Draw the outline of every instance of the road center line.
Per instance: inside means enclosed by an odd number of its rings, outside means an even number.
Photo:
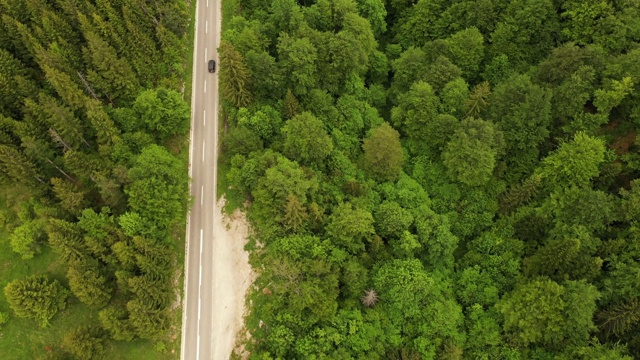
[[[203,126],[206,126],[206,111],[203,111]]]
[[[201,207],[203,204],[204,194],[203,185],[201,188]]]
[[[204,82],[204,92],[206,93],[207,86],[206,85],[206,79]]]
[[[202,157],[202,162],[204,162],[205,156],[205,144],[207,144],[203,142]]]
[[[207,49],[206,47],[205,50],[205,62],[208,62]]]
[[[205,21],[205,33],[208,33],[208,21]]]

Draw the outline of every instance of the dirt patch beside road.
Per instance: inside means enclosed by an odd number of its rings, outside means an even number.
[[[213,336],[212,353],[214,359],[229,359],[234,348],[236,339],[240,338],[238,333],[244,329],[245,299],[248,289],[255,279],[255,275],[249,263],[249,254],[244,249],[249,233],[249,225],[245,215],[237,209],[231,216],[224,215],[222,211],[225,201],[223,196],[216,204],[214,220],[214,252],[213,256],[214,268],[213,274],[214,280],[213,307],[214,311],[212,324]]]

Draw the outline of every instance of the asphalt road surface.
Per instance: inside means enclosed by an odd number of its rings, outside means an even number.
[[[196,9],[192,93],[192,102],[190,158],[191,194],[193,198],[193,205],[188,218],[187,229],[185,293],[183,319],[181,359],[186,360],[214,359],[223,360],[216,353],[216,336],[214,336],[214,311],[221,311],[214,302],[214,290],[218,281],[214,275],[214,217],[221,216],[215,212],[217,161],[218,65],[215,73],[209,73],[207,63],[212,59],[218,63],[217,47],[220,41],[220,17],[221,6],[219,0],[198,0]]]

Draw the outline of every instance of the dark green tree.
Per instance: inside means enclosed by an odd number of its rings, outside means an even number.
[[[388,180],[392,181],[398,178],[402,170],[403,160],[403,153],[398,132],[385,122],[380,126],[372,130],[370,136],[363,141],[364,159],[364,166],[374,177],[380,180]]]
[[[93,308],[101,308],[105,306],[111,298],[113,290],[112,284],[108,281],[104,274],[104,269],[101,269],[97,261],[86,260],[82,262],[74,262],[70,263],[67,273],[67,277],[69,281],[69,286],[73,294],[83,303]]]
[[[4,287],[4,294],[7,301],[18,317],[35,319],[41,327],[46,327],[58,311],[63,310],[66,306],[66,301],[69,291],[62,286],[57,280],[50,280],[46,275],[34,275],[21,279],[16,279]]]
[[[221,93],[224,99],[228,101],[233,105],[237,107],[247,106],[253,102],[251,90],[252,75],[250,71],[246,66],[244,58],[232,45],[227,42],[222,42],[219,48]]]
[[[107,351],[107,340],[106,333],[102,328],[95,326],[81,326],[70,331],[64,336],[62,341],[64,349],[70,353],[78,359],[84,360],[99,359],[103,359]]]

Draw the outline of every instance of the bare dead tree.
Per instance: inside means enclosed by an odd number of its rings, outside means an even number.
[[[150,14],[149,10],[147,8],[144,3],[141,2],[140,5],[145,14],[151,18],[157,27],[159,24],[159,22],[153,14]],[[158,10],[159,12],[159,8],[157,2],[156,3],[156,7]]]
[[[63,152],[67,152],[67,151],[72,149],[70,145],[65,142],[57,131],[53,128],[49,128],[49,134],[54,142],[55,143],[63,147]]]
[[[99,101],[99,99],[95,92],[91,86],[81,73],[78,71],[77,70],[77,74],[85,86],[88,93],[89,92],[91,94],[94,99]]]
[[[379,297],[377,293],[374,289],[370,289],[365,291],[364,295],[361,297],[361,301],[364,306],[369,307],[374,307],[379,300]]]

